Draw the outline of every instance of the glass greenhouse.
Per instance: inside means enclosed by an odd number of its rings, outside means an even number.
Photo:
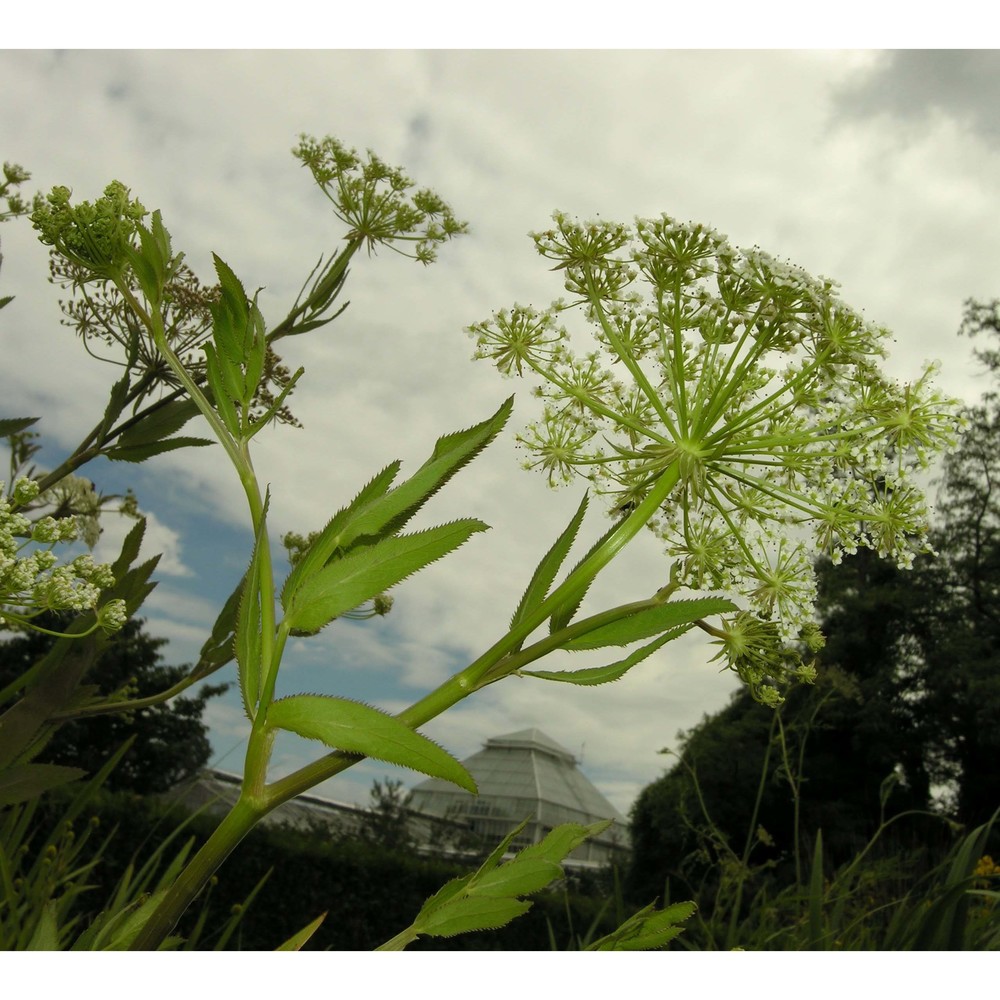
[[[539,730],[534,728],[488,739],[481,750],[462,762],[476,780],[480,795],[475,796],[442,779],[429,779],[414,787],[409,805],[412,811],[465,824],[486,843],[495,843],[526,818],[529,822],[513,846],[519,848],[540,841],[553,827],[566,822],[589,824],[608,818],[613,822],[602,834],[585,842],[567,860],[583,867],[599,867],[617,858],[629,847],[627,821],[583,774],[574,755]]]

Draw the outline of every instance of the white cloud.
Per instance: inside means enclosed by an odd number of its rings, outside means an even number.
[[[146,523],[138,561],[145,561],[159,553],[160,557],[156,573],[176,577],[190,577],[193,571],[185,564],[182,553],[184,544],[180,533],[164,524],[154,512],[143,509],[142,513]],[[130,518],[106,513],[101,519],[102,535],[94,550],[94,556],[98,561],[113,562],[120,552],[125,537],[135,526],[137,522]]]

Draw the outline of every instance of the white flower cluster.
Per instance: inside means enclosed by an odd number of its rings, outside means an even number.
[[[517,305],[471,327],[478,358],[491,359],[504,374],[535,374],[542,379],[535,393],[545,401],[544,414],[519,439],[529,453],[526,466],[544,471],[554,486],[580,474],[599,491],[614,494],[616,513],[631,510],[664,475],[677,475],[677,483],[650,525],[676,560],[676,577],[693,588],[739,592],[758,618],[773,625],[783,640],[794,639],[813,619],[812,557],[818,550],[835,559],[864,545],[907,566],[926,546],[927,510],[912,474],[957,438],[957,404],[931,388],[932,365],[911,385],[895,385],[879,372],[888,332],[869,323],[837,298],[835,285],[760,251],[737,249],[713,229],[668,218],[636,220],[634,226],[605,222],[579,223],[557,212],[553,229],[533,235],[538,251],[562,270],[570,297],[542,310]],[[579,357],[564,321],[579,312],[597,347]],[[803,543],[803,529],[811,530],[813,546]]]
[[[63,565],[57,565],[58,558],[52,549],[57,543],[75,541],[78,533],[75,519],[45,517],[33,523],[16,509],[38,496],[38,483],[22,477],[13,486],[9,499],[0,481],[0,622],[29,624],[32,618],[46,611],[82,611],[96,609],[102,591],[114,585],[115,581],[110,565],[95,563],[90,555],[82,555]],[[108,631],[115,631],[123,625],[126,617],[124,601],[115,599],[98,610],[99,623]]]

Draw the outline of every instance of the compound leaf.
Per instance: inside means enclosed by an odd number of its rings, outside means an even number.
[[[340,559],[334,560],[301,582],[288,599],[284,624],[288,629],[308,633],[316,632],[341,614],[384,592],[407,577],[459,547],[473,534],[487,529],[487,525],[475,519],[465,519],[412,534],[385,538],[373,545],[358,548]]]

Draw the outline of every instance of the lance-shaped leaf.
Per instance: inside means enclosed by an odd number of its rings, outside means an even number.
[[[0,420],[0,437],[6,437],[12,434],[21,432],[37,422],[41,418],[4,418]]]
[[[605,666],[568,671],[540,671],[520,670],[521,674],[548,680],[565,682],[580,685],[593,686],[611,682],[617,680],[633,667],[670,641],[685,633],[692,626],[683,625],[666,633],[645,646],[641,647],[622,660]]]
[[[547,595],[554,579],[573,543],[587,508],[588,498],[585,494],[576,512],[565,529],[539,563],[511,620],[510,627],[512,631],[529,613],[540,605]],[[523,641],[511,651],[516,652],[523,643]]]
[[[305,946],[322,924],[328,913],[324,912],[289,938],[275,949],[277,951],[299,951]]]
[[[717,614],[730,613],[738,610],[732,602],[724,598],[711,597],[707,598],[674,601],[645,609],[584,634],[563,644],[561,648],[573,651],[595,649],[610,646],[626,646],[632,643],[683,625],[688,625],[700,619]]]
[[[140,445],[133,447],[117,447],[107,450],[104,454],[110,459],[116,461],[141,462],[160,454],[186,447],[199,447],[208,446],[215,443],[209,439],[182,436],[144,445]]]
[[[588,945],[587,950],[630,950],[649,950],[662,947],[685,929],[679,925],[695,912],[696,904],[692,902],[680,902],[656,911],[652,903],[629,918],[610,934]]]
[[[267,709],[267,722],[269,726],[290,731],[307,738],[319,740],[333,748],[393,763],[433,777],[440,777],[476,795],[477,787],[472,777],[462,764],[434,742],[413,730],[393,716],[362,703],[338,697],[313,695],[297,695],[277,700]]]
[[[219,281],[220,297],[212,306],[214,340],[220,353],[220,361],[228,361],[239,367],[244,360],[249,321],[248,296],[242,283],[230,267],[217,254],[213,254],[213,261]]]
[[[241,433],[240,419],[233,402],[233,391],[231,381],[227,381],[223,368],[214,348],[211,344],[206,343],[202,345],[205,356],[205,374],[216,410],[226,427],[234,437],[239,437]]]
[[[409,576],[462,545],[472,535],[489,527],[477,519],[465,519],[415,533],[386,538],[373,545],[359,548],[340,559],[336,559],[303,581],[293,593],[286,607],[284,626],[298,632],[315,632],[343,613],[382,593]]]
[[[514,839],[524,830],[526,820],[508,834],[476,872],[452,880],[426,901],[412,924],[379,950],[400,950],[421,935],[448,937],[467,932],[501,927],[530,908],[532,902],[519,898],[535,893],[563,875],[561,863],[582,841],[605,830],[612,821],[606,820],[591,825],[565,824],[554,829],[540,842],[526,848],[505,863],[500,863]]]
[[[481,452],[501,430],[509,417],[513,404],[513,397],[509,397],[490,418],[470,428],[444,436],[437,441],[431,456],[412,477],[358,513],[348,526],[340,544],[345,547],[355,538],[367,535],[383,536],[387,533],[400,530],[413,515],[459,471]]]
[[[412,477],[387,493],[387,487],[400,467],[398,462],[393,463],[369,484],[355,500],[331,520],[290,575],[283,589],[282,602],[286,609],[302,580],[312,575],[316,566],[325,564],[338,549],[346,551],[358,540],[384,538],[400,530],[428,499],[487,446],[500,431],[510,414],[514,400],[510,396],[493,416],[471,428],[442,437],[438,440],[431,456]]]
[[[112,385],[99,429],[98,438],[103,441],[126,406],[131,385],[131,372],[137,356],[138,336],[130,334],[127,350],[127,358],[125,371],[121,378]]]
[[[217,618],[210,635],[201,648],[198,663],[196,669],[206,675],[214,669],[223,665],[233,658],[236,623],[239,607],[246,582],[246,573],[230,595]]]
[[[249,300],[242,284],[228,265],[217,256],[213,255],[216,271],[220,281],[221,297],[212,307],[214,340],[217,351],[216,359],[222,379],[234,402],[245,405],[251,400],[262,375],[266,351],[265,324],[255,299]]]
[[[261,552],[268,543],[266,531],[266,517],[269,504],[269,489],[266,493],[251,560],[246,576],[238,611],[234,647],[238,668],[241,692],[247,716],[252,722],[256,715],[260,692],[263,666],[261,662]]]
[[[188,421],[199,413],[197,405],[191,399],[177,399],[150,411],[140,420],[122,432],[118,438],[118,446],[126,448],[158,442],[170,437],[181,429]]]
[[[84,776],[87,772],[78,768],[51,764],[29,763],[20,763],[0,770],[0,806],[4,806],[38,797],[44,792]]]
[[[559,605],[550,617],[550,633],[556,632],[568,625],[577,611],[588,589],[598,571],[594,571],[581,581],[580,586]],[[615,524],[598,539],[576,565],[567,578],[568,579],[598,550],[602,547],[619,526]]]
[[[311,577],[327,563],[338,549],[342,530],[357,511],[384,494],[389,488],[399,470],[401,463],[397,460],[383,469],[369,481],[348,505],[337,513],[317,536],[313,538],[287,578],[282,589],[282,606],[287,610],[292,596],[304,580]]]

